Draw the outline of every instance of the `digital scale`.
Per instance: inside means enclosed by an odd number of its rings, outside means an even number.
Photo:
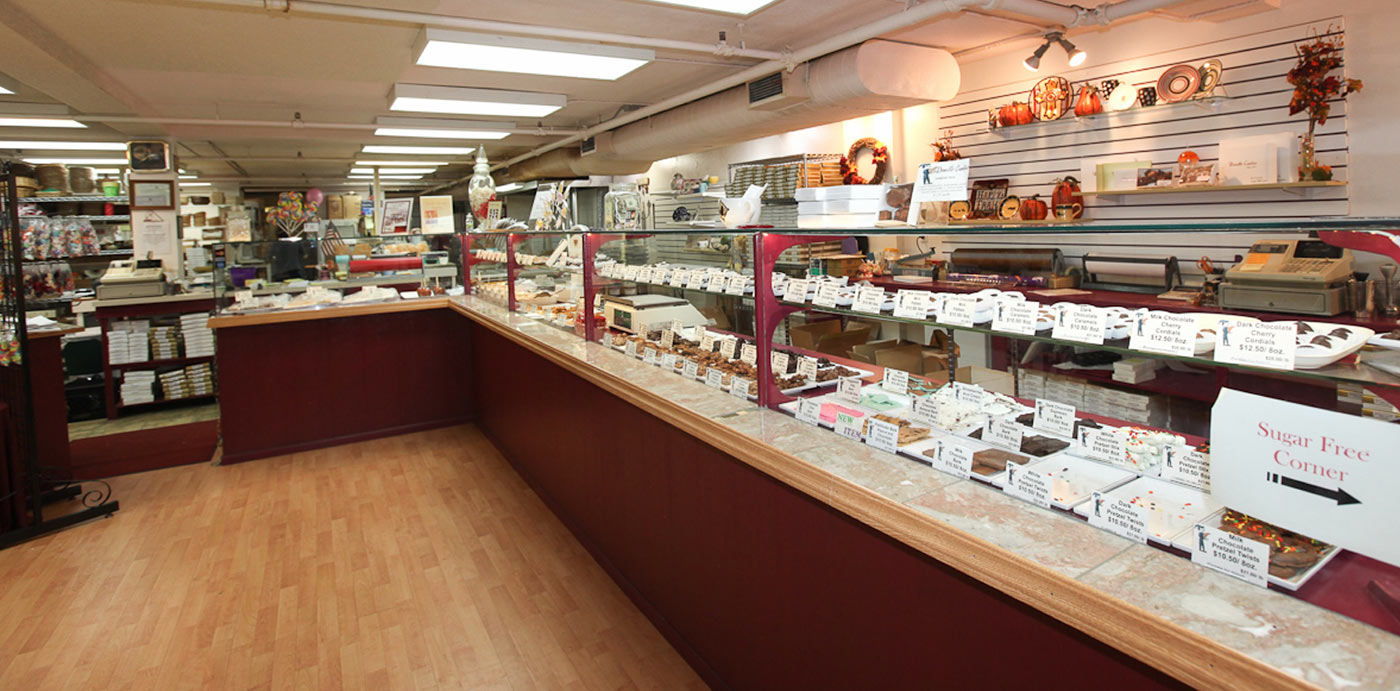
[[[1350,250],[1332,246],[1319,239],[1281,241],[1275,240],[1255,242],[1244,259],[1226,272],[1218,296],[1221,307],[1327,316],[1337,315],[1346,310],[1346,285],[1353,275],[1354,258]]]
[[[159,297],[166,293],[166,279],[162,266],[162,261],[158,259],[136,260],[114,260],[103,274],[96,290],[97,299],[117,299],[151,297]]]
[[[679,321],[685,326],[705,325],[709,321],[694,306],[684,299],[660,295],[607,296],[602,299],[602,308],[608,327],[635,334],[644,334],[652,329],[666,328],[673,321]]]

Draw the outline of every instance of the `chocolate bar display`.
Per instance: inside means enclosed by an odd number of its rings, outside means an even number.
[[[1270,548],[1269,574],[1286,580],[1291,579],[1315,565],[1335,547],[1327,544],[1278,527],[1227,508],[1220,520],[1220,529],[1268,544]]]

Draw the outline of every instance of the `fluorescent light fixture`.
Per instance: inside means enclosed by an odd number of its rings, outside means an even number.
[[[197,179],[198,175],[190,175],[182,174],[177,177],[181,180],[192,180]]]
[[[23,161],[33,164],[55,164],[78,165],[127,166],[127,159],[96,158],[36,157],[38,158],[24,158]]]
[[[541,117],[551,114],[567,104],[566,95],[490,89],[396,84],[391,94],[390,109],[396,111],[421,112],[466,115]]]
[[[0,142],[0,149],[74,150],[89,151],[125,151],[127,147],[124,142],[94,142],[72,141],[19,141],[8,140]]]
[[[381,175],[387,174],[402,175],[410,175],[415,174],[419,175],[428,174],[435,172],[436,168],[387,168],[381,170]],[[351,169],[350,173],[358,175],[372,175],[376,169],[367,167],[356,167]]]
[[[95,168],[95,174],[101,176],[118,176],[122,174],[122,169],[118,168]]]
[[[422,179],[423,175],[409,175],[387,174],[382,174],[379,176],[381,180],[418,180]],[[349,180],[371,180],[375,177],[372,175],[365,175],[356,174],[347,176]]]
[[[515,182],[511,182],[496,187],[495,191],[498,193],[504,193],[516,190],[522,186],[521,183]]]
[[[86,128],[86,125],[71,119],[35,118],[0,117],[0,126],[40,128]]]
[[[475,147],[441,147],[419,146],[375,145],[365,145],[361,153],[423,155],[437,155],[441,156],[462,155],[467,155],[475,151]]]
[[[378,136],[448,139],[481,140],[499,140],[510,135],[509,128],[514,127],[513,123],[477,121],[408,118],[380,117],[375,121],[379,128],[374,132]]]
[[[357,160],[354,165],[361,166],[388,167],[401,166],[415,166],[424,167],[431,166],[435,167],[451,165],[448,161],[413,161],[391,160],[387,161],[367,160]]]
[[[701,9],[732,14],[748,15],[770,4],[776,0],[651,0],[651,2]]]
[[[600,80],[615,80],[656,58],[653,50],[530,38],[432,29],[424,29],[415,45],[416,65]]]
[[[183,182],[178,184],[182,187],[200,187],[211,186],[213,183],[205,182]]]

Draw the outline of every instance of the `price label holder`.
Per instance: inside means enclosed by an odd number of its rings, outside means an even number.
[[[660,285],[665,285],[670,274],[670,269],[662,267],[659,267],[652,269],[651,282]]]
[[[894,316],[898,318],[918,320],[926,320],[929,315],[930,309],[929,293],[924,291],[901,289],[898,293],[894,312]]]
[[[676,331],[677,327],[674,323],[669,329],[663,331],[661,338],[661,344],[662,348],[669,349],[673,347],[675,343]]]
[[[738,343],[738,339],[734,338],[726,338],[721,342],[720,349],[720,353],[725,360],[730,360],[734,359],[735,354]]]
[[[963,382],[953,382],[953,396],[955,400],[979,407],[980,408],[985,405],[987,397],[987,392],[979,385],[971,384]]]
[[[931,465],[936,469],[963,479],[969,479],[972,473],[973,457],[974,451],[966,445],[948,440],[939,440]]]
[[[862,383],[860,377],[847,377],[839,380],[835,396],[838,400],[853,404],[859,404],[861,399]]]
[[[797,369],[798,374],[807,378],[808,383],[816,383],[818,376],[818,370],[817,361],[811,358],[803,357],[798,360]]]
[[[716,338],[714,334],[707,331],[701,336],[699,348],[703,353],[709,353],[714,351]]]
[[[648,346],[645,351],[643,361],[647,364],[655,365],[659,364],[659,350]]]
[[[994,314],[991,328],[996,331],[1031,336],[1036,333],[1036,324],[1040,303],[1006,298],[998,300],[994,306]]]
[[[1196,524],[1192,538],[1192,562],[1199,564],[1265,589],[1268,583],[1269,545],[1232,533]]]
[[[940,399],[933,395],[928,395],[915,399],[912,412],[914,421],[930,428],[939,429],[938,419],[942,403]]]
[[[952,295],[946,296],[943,307],[939,314],[939,322],[956,326],[970,327],[974,326],[977,299],[969,295]]]
[[[673,369],[678,356],[673,353],[665,353],[661,359],[661,366],[669,370]]]
[[[747,343],[742,346],[740,354],[740,360],[751,365],[756,365],[758,355],[756,345]]]
[[[1147,543],[1147,525],[1149,517],[1148,507],[1116,498],[1112,498],[1101,492],[1094,491],[1088,507],[1088,520],[1090,525],[1143,545]]]
[[[640,269],[636,266],[630,265],[625,268],[624,277],[626,281],[634,281],[637,279]]]
[[[684,337],[686,326],[681,320],[672,320],[671,323],[670,330],[674,332],[677,336]]]
[[[866,440],[867,445],[882,451],[893,454],[898,453],[898,425],[871,418],[866,422],[867,428]]]
[[[723,372],[717,368],[711,367],[707,369],[705,380],[706,384],[714,389],[724,389],[723,378]]]
[[[639,268],[637,274],[637,280],[640,282],[650,283],[652,278],[652,268],[644,266]]]
[[[982,439],[988,443],[1014,451],[1019,452],[1021,444],[1023,428],[1014,418],[1008,417],[990,419],[984,426]]]
[[[820,285],[815,296],[811,303],[820,307],[835,308],[841,287],[831,283],[825,283]]]
[[[908,396],[909,372],[886,367],[884,371],[884,375],[882,379],[881,386],[884,390],[903,396]]]
[[[848,413],[841,412],[836,415],[834,428],[837,433],[858,442],[862,441],[863,436],[862,431],[863,424],[861,419],[858,419]]]
[[[1079,440],[1084,456],[1090,459],[1123,466],[1127,458],[1126,436],[1114,430],[1081,427],[1079,431]]]
[[[1296,340],[1296,322],[1250,322],[1226,318],[1222,318],[1219,323],[1216,339],[1215,359],[1220,362],[1285,370],[1293,370],[1295,366]]]
[[[1190,357],[1194,355],[1197,327],[1197,320],[1194,316],[1173,314],[1137,314],[1134,320],[1129,342],[1129,349],[1145,352],[1184,357]]]
[[[807,302],[808,283],[808,279],[792,279],[787,282],[783,299],[788,302],[803,303]]]
[[[884,289],[873,286],[863,286],[857,289],[852,310],[876,315],[880,314],[885,297]]]
[[[671,272],[669,279],[669,284],[673,287],[682,288],[685,286],[689,271],[678,269],[676,269]]]
[[[747,285],[747,277],[740,275],[731,276],[726,287],[725,294],[733,296],[743,296]]]
[[[821,403],[813,399],[801,399],[798,404],[797,415],[797,419],[802,422],[815,426],[820,426],[820,417]]]
[[[1061,340],[1067,340],[1102,346],[1107,325],[1107,314],[1103,309],[1088,305],[1073,305],[1065,308],[1059,313],[1052,331],[1052,337]]]
[[[1012,463],[1007,463],[1006,480],[1004,488],[1004,492],[1010,496],[1044,508],[1051,508],[1052,484],[1047,476],[1035,470]]]
[[[790,357],[788,353],[782,351],[774,350],[771,354],[770,362],[773,373],[780,375],[785,374],[788,368]]]
[[[698,363],[692,360],[687,360],[683,368],[683,373],[686,378],[691,379],[699,379],[699,367]]]
[[[629,339],[625,345],[625,354],[631,357],[638,357],[638,351],[637,342]]]
[[[1159,473],[1162,479],[1198,489],[1208,494],[1211,490],[1210,477],[1210,454],[1183,444],[1166,446],[1163,450],[1163,462]]]
[[[729,393],[733,396],[745,400],[749,399],[752,381],[737,377],[733,377],[730,384]]]
[[[1038,399],[1035,404],[1033,422],[1032,426],[1036,429],[1066,437],[1073,438],[1076,419],[1076,407],[1045,399]]]
[[[697,290],[702,290],[705,281],[706,275],[703,271],[693,270],[688,273],[686,285],[686,289]]]

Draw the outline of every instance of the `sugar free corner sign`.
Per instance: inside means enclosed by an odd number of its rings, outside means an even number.
[[[1212,411],[1210,480],[1213,496],[1226,506],[1279,526],[1394,565],[1400,565],[1400,451],[1400,426],[1365,418],[1313,408],[1223,388]]]

